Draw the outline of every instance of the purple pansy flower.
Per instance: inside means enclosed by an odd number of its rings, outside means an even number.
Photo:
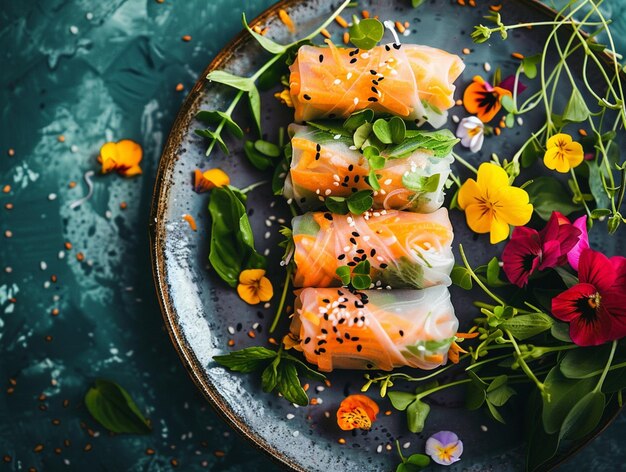
[[[459,461],[463,451],[463,444],[455,433],[448,431],[440,431],[429,438],[426,442],[425,450],[426,454],[430,456],[435,463],[442,465],[450,465],[455,462]]]

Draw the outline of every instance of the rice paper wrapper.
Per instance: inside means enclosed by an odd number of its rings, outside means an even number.
[[[370,170],[368,162],[359,151],[349,148],[353,145],[350,140],[342,137],[335,139],[332,134],[312,127],[292,124],[289,128],[292,147],[292,157],[290,171],[286,178],[283,193],[286,198],[291,198],[304,211],[316,210],[324,207],[324,200],[329,197],[349,197],[354,191],[371,189],[366,179]],[[380,191],[374,191],[374,209],[394,209],[425,213],[430,213],[441,207],[445,199],[444,186],[450,172],[450,165],[454,160],[452,156],[436,157],[424,150],[416,150],[407,157],[400,159],[387,159],[384,168],[376,172],[380,176],[378,180],[381,187]]]
[[[293,256],[295,262],[294,287],[334,287],[342,284],[335,270],[341,266],[353,266],[365,258],[370,262],[373,287],[410,288],[425,288],[438,285],[448,286],[452,283],[449,275],[455,262],[451,246],[454,235],[447,210],[443,208],[429,214],[422,214],[390,210],[367,212],[361,215],[339,215],[326,212],[312,212],[293,218],[292,226],[295,248]]]
[[[322,118],[346,118],[353,112],[368,108],[375,112],[396,115],[408,120],[415,120],[420,124],[427,121],[434,127],[441,127],[447,120],[447,110],[454,105],[454,83],[465,67],[459,56],[428,46],[409,44],[393,44],[379,45],[368,51],[363,51],[353,48],[338,48],[329,42],[329,47],[303,46],[299,49],[296,59],[290,67],[290,92],[295,110],[295,120],[301,122]]]
[[[327,372],[337,369],[391,370],[395,368],[406,366],[423,369],[433,369],[446,363],[448,350],[458,329],[458,323],[447,287],[440,286],[422,290],[369,290],[351,293],[344,288],[303,288],[297,296],[294,315],[290,329],[293,337],[300,341],[296,348],[303,352],[308,362],[318,365],[319,370]]]

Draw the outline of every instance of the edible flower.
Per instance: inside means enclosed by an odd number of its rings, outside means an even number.
[[[553,212],[546,226],[540,231],[525,227],[518,227],[514,229],[513,233],[502,254],[503,270],[510,282],[520,287],[524,287],[528,282],[530,276],[537,270],[541,271],[550,268],[564,265],[568,260],[569,254],[580,242],[582,232],[579,228],[574,226],[565,216],[558,212]]]
[[[529,196],[525,190],[509,185],[509,176],[502,167],[492,163],[484,163],[479,166],[476,180],[470,178],[465,181],[459,190],[458,199],[459,207],[465,211],[468,226],[476,233],[490,233],[490,243],[495,244],[506,239],[509,234],[509,225],[522,226],[528,223],[532,215],[533,207],[529,202]]]
[[[461,145],[468,148],[475,153],[481,149],[484,139],[484,125],[482,121],[475,116],[471,116],[462,119],[460,122],[456,132],[456,136],[461,139]]]
[[[359,394],[347,396],[342,402],[337,412],[337,422],[339,427],[343,430],[347,430],[360,429],[367,430],[371,429],[372,423],[376,420],[376,416],[379,412],[379,408],[377,404],[367,396]]]
[[[472,83],[466,88],[463,97],[463,103],[466,110],[471,114],[475,114],[482,122],[486,123],[492,120],[502,107],[501,102],[502,97],[507,96],[512,96],[511,91],[497,86],[493,86],[479,76],[475,76]]]
[[[550,138],[547,142],[547,149],[544,156],[544,164],[550,169],[561,173],[565,173],[581,164],[584,159],[584,152],[581,144],[574,141],[570,135],[563,133],[558,133]]]
[[[463,452],[463,444],[462,442],[455,433],[448,431],[441,431],[431,436],[426,442],[425,449],[426,454],[430,456],[435,463],[442,465],[450,465],[460,460],[460,457]]]
[[[503,89],[508,90],[512,93],[514,92],[515,84],[516,80],[515,75],[509,75],[501,81],[498,85]],[[517,84],[517,93],[518,95],[522,93],[527,89],[526,85],[521,82],[518,77]]]
[[[244,269],[239,276],[239,283],[237,287],[237,291],[241,299],[247,303],[253,305],[263,302],[269,301],[273,295],[273,287],[269,279],[265,275],[265,270],[261,269]]]
[[[102,166],[101,173],[106,174],[114,171],[125,177],[131,177],[143,173],[139,164],[142,159],[142,149],[140,145],[133,141],[128,139],[124,139],[117,142],[107,142],[102,146],[98,157],[98,161]]]
[[[552,313],[556,318],[570,323],[569,333],[573,342],[580,346],[600,345],[608,341],[616,340],[626,336],[626,258],[619,256],[609,258],[599,252],[589,249],[584,249],[580,257],[578,275],[579,283],[571,287],[552,299]]]
[[[228,175],[220,169],[214,168],[215,169],[210,169],[204,172],[198,169],[195,170],[194,175],[194,181],[193,185],[195,193],[201,193],[209,191],[216,187],[222,187],[230,184],[230,180]]]
[[[293,100],[292,99],[289,88],[285,88],[280,92],[275,93],[274,96],[275,98],[285,105],[290,108],[294,108]]]

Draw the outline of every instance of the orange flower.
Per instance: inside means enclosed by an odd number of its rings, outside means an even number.
[[[265,277],[265,270],[261,269],[246,269],[241,272],[239,276],[239,283],[237,287],[237,291],[240,297],[247,303],[253,305],[263,302],[269,301],[273,295],[273,287],[269,279]]]
[[[204,172],[198,169],[195,170],[194,175],[194,191],[198,193],[206,192],[216,187],[222,187],[230,184],[229,176],[222,170],[216,168],[210,169]]]
[[[102,166],[102,173],[106,174],[114,171],[123,176],[130,177],[143,173],[139,164],[141,162],[143,153],[141,146],[132,140],[124,139],[116,143],[112,142],[107,142],[101,147],[98,161]]]
[[[337,413],[337,423],[342,430],[352,430],[357,428],[365,430],[369,430],[374,422],[379,411],[378,405],[371,399],[364,395],[357,394],[346,397],[341,403]]]
[[[494,87],[479,76],[475,76],[472,83],[466,88],[463,97],[463,103],[465,108],[469,113],[474,114],[484,123],[490,122],[501,109],[501,100],[503,96],[512,96],[511,91],[500,87]]]

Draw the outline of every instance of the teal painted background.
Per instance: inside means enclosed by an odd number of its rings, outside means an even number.
[[[54,0],[2,1],[0,8],[0,188],[10,185],[10,191],[0,193],[0,430],[0,470],[127,470],[156,471],[173,469],[235,471],[278,470],[266,457],[228,429],[194,387],[165,333],[152,282],[147,237],[148,214],[159,155],[178,109],[202,69],[240,29],[241,10],[253,17],[271,4],[273,0],[165,0],[164,4],[151,0]],[[113,379],[125,387],[151,419],[155,430],[148,436],[111,436],[91,419],[81,402],[91,382],[98,377]],[[85,171],[97,170],[96,155],[104,141],[132,138],[144,146],[143,175],[133,180],[95,174],[93,198],[72,211],[68,205],[86,194]],[[626,418],[623,414],[600,438],[560,470],[626,470],[623,438],[626,433]],[[622,1],[606,2],[621,31],[626,20]],[[193,37],[188,43],[182,40],[183,34]],[[180,82],[185,90],[175,91]]]

